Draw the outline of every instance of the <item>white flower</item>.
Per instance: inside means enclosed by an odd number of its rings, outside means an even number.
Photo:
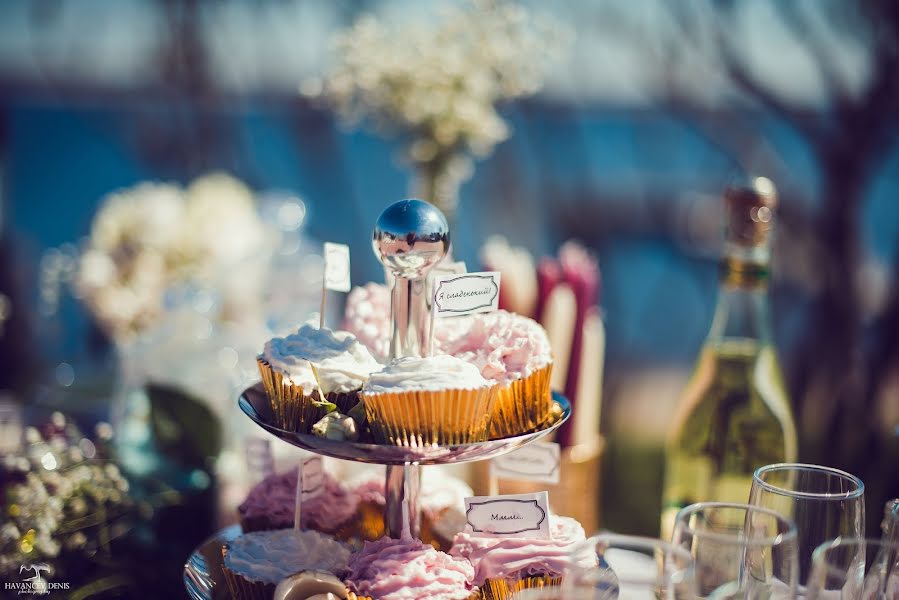
[[[402,28],[386,26],[370,15],[362,16],[351,28],[335,37],[337,61],[322,86],[313,86],[333,104],[337,113],[350,124],[365,118],[388,132],[398,132],[408,140],[407,159],[439,179],[433,185],[438,188],[458,185],[471,171],[467,155],[482,157],[490,154],[495,145],[509,137],[509,127],[496,110],[497,103],[535,93],[541,87],[544,66],[565,43],[558,26],[547,19],[533,18],[523,9],[504,1],[471,0],[464,5],[444,11],[443,18],[435,23],[404,24]],[[460,170],[458,156],[466,156],[466,168]]]
[[[237,313],[236,307],[248,305],[247,294],[255,300],[261,292],[252,285],[260,263],[272,250],[274,236],[266,228],[257,212],[252,193],[242,182],[224,173],[214,173],[196,179],[186,190],[173,184],[141,183],[132,188],[118,191],[106,198],[94,220],[87,246],[81,255],[74,281],[76,293],[91,311],[102,328],[120,345],[159,322],[166,313],[166,293],[180,285],[214,288],[222,297],[222,310]]]

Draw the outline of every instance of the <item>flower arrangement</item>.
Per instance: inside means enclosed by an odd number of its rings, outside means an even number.
[[[107,195],[93,222],[87,246],[79,258],[73,281],[76,293],[85,303],[103,330],[118,344],[126,343],[138,334],[157,323],[165,311],[166,294],[175,286],[185,283],[213,284],[222,274],[265,251],[267,243],[265,228],[257,213],[251,191],[240,181],[222,172],[201,177],[185,188],[172,184],[147,182]],[[223,308],[227,314],[229,305],[227,296]]]
[[[4,523],[0,528],[0,576],[5,577],[18,572],[22,563],[48,562],[53,571],[56,560],[66,553],[74,553],[89,557],[96,553],[98,546],[115,536],[113,521],[129,511],[133,505],[129,492],[129,483],[122,475],[116,464],[101,457],[104,439],[96,444],[82,435],[78,428],[57,412],[43,429],[26,428],[24,452],[5,455],[0,470],[0,488]],[[109,425],[101,425],[97,429],[103,438],[110,435]],[[105,532],[98,536],[91,528],[101,528]]]
[[[396,29],[367,14],[336,38],[337,60],[321,91],[339,115],[351,123],[367,118],[385,132],[401,134],[406,142],[404,157],[418,172],[415,193],[451,214],[455,207],[458,186],[472,175],[473,157],[486,157],[497,144],[509,137],[509,127],[495,107],[499,102],[532,95],[542,87],[544,65],[565,46],[566,32],[552,19],[531,16],[526,10],[507,1],[472,0],[445,10],[440,21]]]

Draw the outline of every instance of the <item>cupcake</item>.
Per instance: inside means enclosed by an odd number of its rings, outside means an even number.
[[[483,377],[475,366],[460,359],[445,355],[438,355],[424,358],[410,357],[396,359],[379,371],[371,374],[361,393],[367,420],[377,442],[412,447],[460,444],[486,440],[494,397],[494,385]]]
[[[475,365],[484,378],[497,382],[497,397],[494,405],[489,436],[493,439],[522,433],[540,428],[552,415],[553,404],[550,392],[550,380],[552,368],[552,354],[548,338],[542,326],[532,319],[502,310],[496,312],[474,315],[462,321],[464,325],[445,332],[437,331],[439,350]]]
[[[448,549],[456,533],[461,530],[458,517],[464,522],[464,498],[474,496],[473,489],[460,479],[450,476],[436,467],[429,467],[421,472],[421,489],[418,499],[422,518],[419,538],[423,541],[431,544],[440,549]],[[348,488],[358,499],[359,526],[358,531],[361,537],[366,540],[377,540],[385,534],[384,511],[386,502],[385,495],[385,470],[381,467],[376,467],[357,476],[346,483]]]
[[[383,538],[374,542],[366,542],[362,549],[350,557],[346,581],[350,600],[460,600],[477,599],[478,595],[472,584],[474,570],[468,560],[456,558],[435,549],[430,545],[407,536],[401,539]]]
[[[574,557],[571,553],[577,544],[585,540],[584,530],[575,519],[550,515],[551,539],[479,536],[466,531],[457,534],[450,552],[452,556],[469,560],[475,571],[474,584],[480,588],[483,600],[507,600],[522,590],[538,588],[559,586],[564,572],[572,565],[588,568],[594,565],[594,557],[590,554]]]
[[[318,532],[283,529],[247,533],[227,543],[223,548],[223,571],[232,596],[238,600],[256,599],[267,600],[272,599],[276,587],[283,579],[300,571],[315,569],[338,575],[345,572],[351,552],[346,545]]]
[[[358,391],[370,373],[382,367],[351,333],[315,328],[306,323],[297,332],[285,337],[273,338],[266,343],[262,354],[257,357],[259,370],[279,426],[285,429],[308,433],[313,425],[332,409],[328,404],[336,405],[337,410],[347,415],[358,401]]]
[[[292,469],[284,473],[270,475],[252,489],[246,499],[238,508],[243,532],[280,529],[293,527],[295,515],[295,499],[298,476],[297,469]],[[301,525],[303,529],[309,529],[332,535],[341,539],[348,539],[356,527],[358,497],[327,473],[323,473],[323,492],[303,502],[301,513]]]

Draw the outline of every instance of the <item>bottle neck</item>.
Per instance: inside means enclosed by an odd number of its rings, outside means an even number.
[[[713,343],[728,340],[757,341],[761,346],[771,342],[768,306],[769,253],[767,246],[744,247],[729,244],[722,260],[718,300],[708,340]]]

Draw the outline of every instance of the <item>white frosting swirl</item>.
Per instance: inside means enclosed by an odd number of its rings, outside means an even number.
[[[493,384],[482,377],[477,367],[460,359],[447,355],[439,355],[422,358],[416,357],[406,357],[394,360],[380,371],[372,373],[368,381],[363,387],[362,394],[391,393],[401,391],[438,391],[450,389],[475,389],[489,386]]]
[[[295,531],[291,529],[253,532],[245,534],[228,543],[223,566],[250,580],[274,584],[299,571],[315,569],[337,574],[345,571],[351,552],[347,546],[331,537],[315,531]]]
[[[310,366],[314,367],[317,380],[323,393],[345,393],[359,389],[372,371],[380,370],[381,366],[365,347],[349,332],[319,329],[305,323],[297,332],[285,337],[274,338],[266,342],[262,356],[273,368],[287,376],[295,385],[314,388],[316,379]]]

